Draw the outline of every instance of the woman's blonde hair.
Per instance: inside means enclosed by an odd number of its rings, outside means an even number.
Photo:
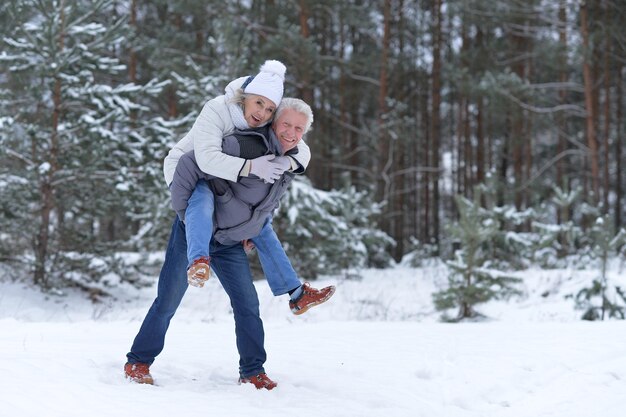
[[[233,97],[228,101],[234,104],[238,104],[243,107],[244,101],[248,95],[244,92],[242,88],[240,88],[235,91]]]

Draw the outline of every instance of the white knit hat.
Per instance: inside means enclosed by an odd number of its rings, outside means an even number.
[[[278,106],[283,96],[284,86],[283,86],[286,69],[285,65],[276,60],[268,60],[260,67],[260,71],[244,89],[244,93],[260,95],[272,100],[276,106]]]

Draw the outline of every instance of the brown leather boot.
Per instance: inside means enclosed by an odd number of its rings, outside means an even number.
[[[246,383],[251,383],[258,389],[264,389],[271,390],[277,386],[278,384],[269,378],[266,373],[261,373],[255,376],[243,377],[239,377],[239,384]]]
[[[194,260],[192,264],[189,268],[187,272],[188,281],[189,285],[197,287],[202,288],[205,282],[209,279],[210,275],[210,257],[201,257]]]
[[[149,369],[150,365],[143,363],[136,363],[132,364],[127,362],[124,367],[125,376],[133,382],[141,384],[146,384],[153,385],[153,379],[150,373]]]
[[[303,285],[303,292],[296,300],[292,300],[288,303],[293,314],[298,315],[305,313],[310,308],[325,302],[334,294],[336,287],[331,285],[320,290],[311,287],[309,283],[305,282]]]

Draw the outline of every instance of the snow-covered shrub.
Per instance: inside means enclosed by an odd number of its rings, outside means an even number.
[[[437,257],[438,249],[437,244],[429,244],[420,242],[419,239],[411,238],[408,253],[402,258],[402,264],[408,265],[414,267],[419,267],[428,263],[435,258],[440,259]]]
[[[151,255],[144,253],[136,253],[113,252],[99,256],[90,253],[68,252],[58,252],[54,258],[49,268],[57,279],[53,282],[53,290],[61,292],[63,288],[72,287],[79,288],[87,293],[93,301],[101,301],[103,297],[108,296],[110,291],[123,282],[128,283],[138,288],[154,284],[154,277],[158,275],[163,260],[160,253],[155,253]]]
[[[372,202],[368,194],[354,189],[324,191],[313,188],[308,179],[304,177],[297,177],[292,183],[288,191],[281,202],[281,206],[274,218],[274,227],[298,273],[305,277],[315,277],[321,273],[336,273],[350,269],[355,269],[373,266],[382,267],[389,265],[392,260],[387,249],[394,242],[388,235],[377,228],[374,218],[379,211],[378,205]]]
[[[600,320],[607,318],[613,318],[624,319],[626,308],[626,291],[619,286],[614,286],[600,279],[594,279],[589,287],[582,288],[576,295],[576,308],[583,311],[582,319],[591,321]]]

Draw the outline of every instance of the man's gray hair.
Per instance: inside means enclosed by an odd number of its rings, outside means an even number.
[[[288,97],[284,97],[281,101],[278,107],[275,115],[274,120],[278,119],[283,110],[287,109],[291,109],[296,111],[306,116],[307,120],[303,135],[307,133],[310,129],[314,119],[313,113],[311,107],[304,101],[300,99]]]

